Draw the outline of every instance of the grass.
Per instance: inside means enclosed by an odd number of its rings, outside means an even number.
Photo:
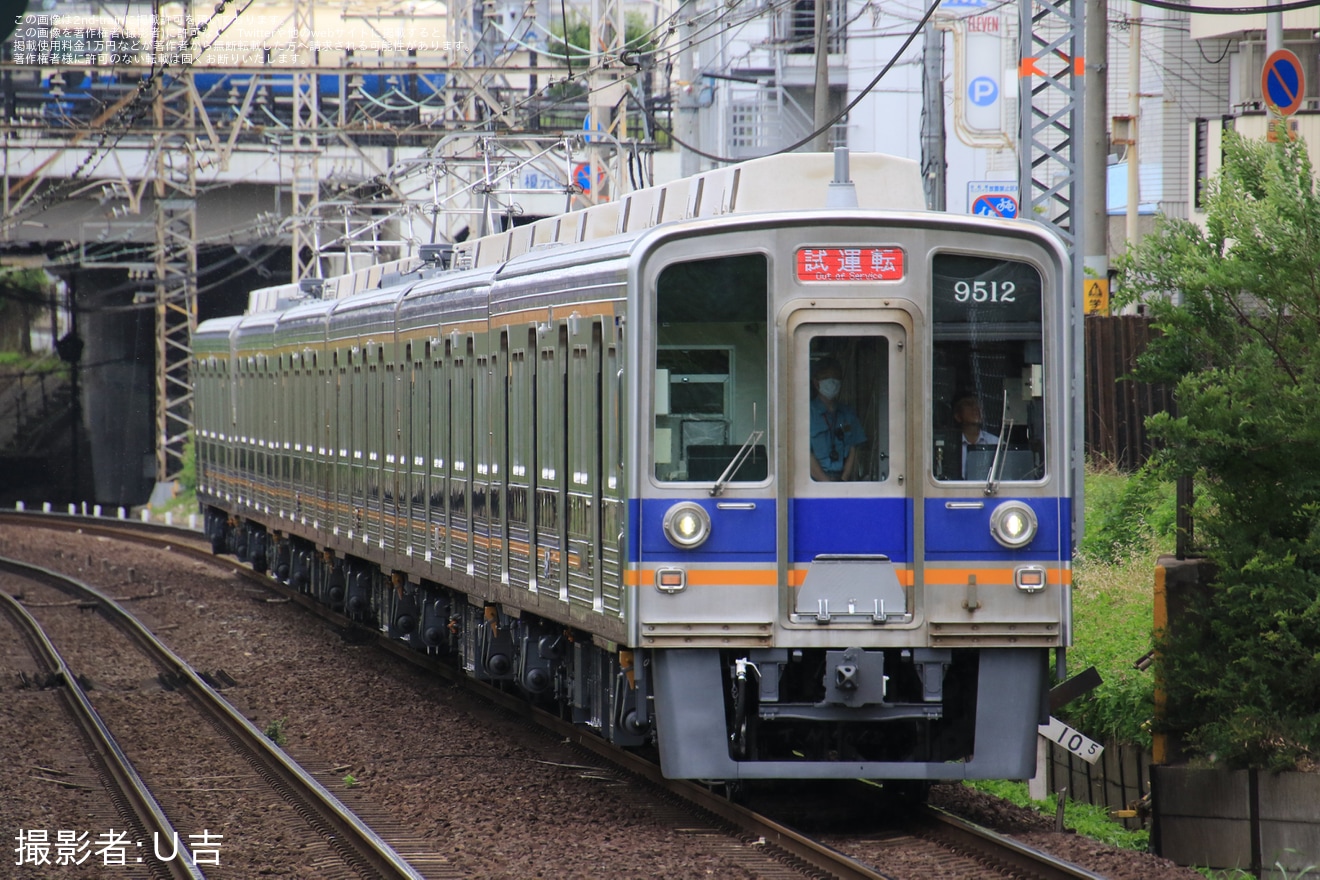
[[[1134,666],[1153,650],[1153,587],[1155,563],[1159,555],[1173,551],[1172,520],[1173,486],[1147,483],[1133,491],[1135,479],[1108,469],[1090,468],[1085,485],[1087,536],[1074,566],[1073,614],[1074,644],[1067,654],[1070,673],[1094,666],[1105,682],[1090,694],[1068,705],[1059,714],[1060,718],[1096,739],[1150,747],[1148,723],[1153,713],[1153,672]],[[1127,513],[1126,521],[1114,515],[1117,509]]]
[[[1064,802],[1064,825],[1077,833],[1113,846],[1143,852],[1148,849],[1149,834],[1147,830],[1131,831],[1112,819],[1105,808],[1068,800]],[[1008,801],[1018,806],[1033,809],[1052,817],[1057,814],[1057,803],[1055,795],[1049,795],[1045,801],[1034,801],[1028,796],[1026,783],[1005,781],[979,781],[966,783],[971,787]]]
[[[1210,880],[1256,880],[1257,875],[1241,869],[1229,869],[1225,870],[1201,867],[1193,869]],[[1273,866],[1273,870],[1270,876],[1278,877],[1282,880],[1313,880],[1316,876],[1316,871],[1320,870],[1320,866],[1310,865],[1296,870],[1296,873],[1291,873],[1280,862],[1276,861]],[[1286,850],[1295,854],[1296,850]]]
[[[287,742],[287,736],[285,730],[285,725],[288,718],[282,718],[271,721],[264,730],[264,734],[273,742],[277,745],[283,747]]]
[[[25,373],[38,372],[52,373],[67,369],[67,365],[57,357],[47,352],[26,355],[19,352],[0,352],[0,367],[9,372],[21,372]]]

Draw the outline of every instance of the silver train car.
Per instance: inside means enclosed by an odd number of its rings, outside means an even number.
[[[1039,224],[925,212],[915,163],[860,153],[850,167],[858,208],[828,206],[847,191],[826,154],[760,159],[456,246],[446,266],[436,261],[345,299],[312,299],[275,311],[203,322],[194,335],[198,491],[211,544],[422,652],[452,656],[471,675],[498,683],[625,746],[655,747],[667,776],[711,780],[859,778],[912,781],[1033,776],[1038,723],[1046,721],[1050,650],[1060,658],[1070,641],[1071,562],[1080,486],[1074,296],[1061,243]]]

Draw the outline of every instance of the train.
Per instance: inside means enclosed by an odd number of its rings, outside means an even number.
[[[277,308],[203,321],[192,336],[197,494],[210,544],[390,638],[439,657],[625,747],[652,751],[668,777],[740,784],[757,780],[868,778],[911,789],[936,780],[1033,777],[1039,724],[1048,721],[1048,690],[1071,642],[1071,570],[1080,512],[1078,301],[1060,238],[1042,224],[926,211],[917,164],[878,153],[769,156],[627,194],[614,201],[447,246],[425,246],[416,267],[378,274],[351,296],[283,300]]]

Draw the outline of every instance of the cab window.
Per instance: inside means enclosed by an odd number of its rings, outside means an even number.
[[[931,472],[937,481],[1038,480],[1045,476],[1042,275],[1025,262],[958,254],[938,254],[933,259],[931,379],[932,429]]]
[[[659,273],[656,290],[656,335],[652,361],[654,369],[652,454],[655,479],[667,482],[714,482],[725,476],[740,449],[752,439],[750,455],[728,478],[733,482],[761,482],[769,476],[765,436],[755,437],[755,431],[764,432],[771,418],[768,406],[768,261],[762,254],[748,254],[673,263]]]

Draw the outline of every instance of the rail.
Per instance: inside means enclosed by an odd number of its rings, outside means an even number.
[[[15,560],[0,557],[0,569],[51,586],[75,597],[95,603],[102,612],[134,641],[170,677],[176,688],[185,692],[219,724],[224,733],[284,796],[303,807],[308,821],[328,838],[348,862],[367,869],[372,877],[423,880],[422,875],[320,783],[280,750],[268,737],[226,701],[188,665],[110,597],[87,584],[48,569]],[[139,531],[131,536],[140,541],[144,537]]]
[[[128,809],[123,819],[144,837],[153,832],[169,840],[181,840],[159,804],[92,705],[84,690],[58,650],[49,639],[38,621],[14,598],[0,590],[0,606],[26,637],[43,663],[60,678],[65,702],[74,720],[92,745],[94,756],[121,796],[115,799]],[[187,857],[158,863],[158,867],[177,880],[205,880],[205,874]],[[12,568],[5,564],[14,561],[0,559],[0,567],[22,574],[22,569]]]

